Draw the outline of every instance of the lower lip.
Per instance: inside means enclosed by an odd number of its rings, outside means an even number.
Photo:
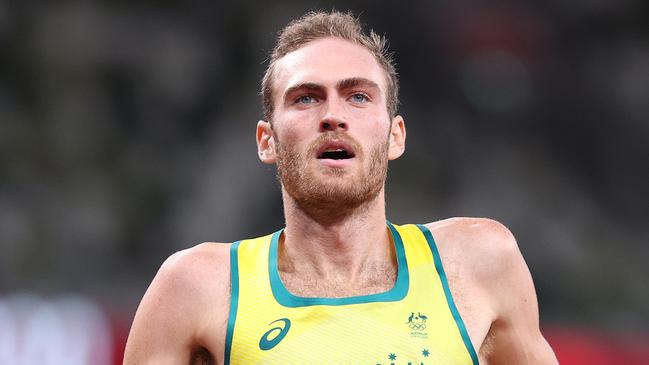
[[[352,162],[354,158],[349,158],[347,159],[342,159],[338,160],[332,159],[318,159],[319,162],[323,165],[327,167],[334,168],[341,168],[349,166]]]

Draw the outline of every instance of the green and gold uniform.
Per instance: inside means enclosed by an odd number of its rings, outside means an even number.
[[[284,287],[277,270],[278,246],[282,230],[268,236],[235,242],[231,248],[232,297],[226,336],[225,365],[478,365],[478,358],[452,298],[436,244],[430,231],[423,225],[395,225],[387,223],[396,252],[398,267],[397,277],[394,287],[386,292],[368,295],[339,298],[300,297],[292,294]]]

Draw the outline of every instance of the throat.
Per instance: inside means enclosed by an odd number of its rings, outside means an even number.
[[[397,268],[393,265],[385,264],[363,269],[356,275],[345,275],[343,274],[323,276],[315,272],[280,271],[279,274],[284,285],[289,292],[295,295],[303,297],[314,297],[337,298],[377,294],[387,292],[395,286],[397,275]]]
[[[283,283],[288,292],[301,297],[339,298],[382,293],[395,287],[399,265],[397,246],[401,247],[400,238],[394,236],[389,225],[386,225],[385,214],[369,214],[360,218],[346,221],[341,224],[324,225],[310,220],[287,219],[287,226],[275,239],[271,249],[275,256],[274,262],[276,278]]]

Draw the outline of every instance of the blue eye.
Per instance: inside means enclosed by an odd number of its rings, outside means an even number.
[[[352,101],[356,103],[364,103],[368,101],[368,97],[365,94],[361,93],[357,93],[352,95]]]
[[[313,96],[309,95],[302,95],[304,96],[300,96],[297,100],[298,103],[307,104],[313,103],[315,102],[315,98]]]

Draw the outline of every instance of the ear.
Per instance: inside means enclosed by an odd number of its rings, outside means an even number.
[[[389,143],[388,160],[394,160],[398,158],[403,154],[405,150],[405,146],[406,132],[404,120],[399,114],[392,119],[391,128],[389,139]]]
[[[274,140],[274,132],[270,123],[262,120],[260,120],[257,125],[256,132],[256,138],[258,150],[258,155],[261,161],[267,164],[274,164],[276,161],[276,148]]]

